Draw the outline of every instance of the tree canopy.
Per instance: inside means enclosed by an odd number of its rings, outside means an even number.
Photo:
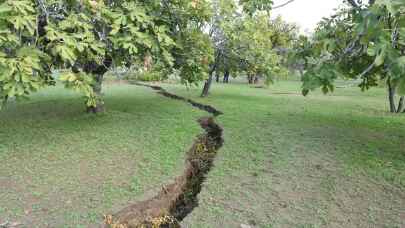
[[[273,81],[274,75],[281,75],[287,72],[282,63],[283,56],[279,54],[279,50],[287,47],[291,44],[290,36],[296,33],[296,27],[281,20],[282,18],[272,19],[269,12],[273,3],[272,1],[239,1],[239,4],[233,0],[215,0],[213,3],[213,17],[208,25],[210,37],[215,49],[215,60],[211,67],[210,75],[203,89],[202,96],[207,96],[214,71],[217,75],[224,72],[224,75],[248,75],[249,81],[252,82],[260,76],[264,78],[267,84]]]
[[[405,2],[401,0],[372,0],[367,3],[363,3],[355,1],[348,1],[351,7],[345,7],[341,9],[333,16],[322,21],[319,25],[309,44],[306,44],[308,62],[306,71],[303,80],[303,92],[306,96],[309,91],[321,87],[324,93],[334,91],[334,83],[337,78],[359,79],[359,87],[363,90],[376,86],[382,81],[386,82],[389,92],[390,112],[402,112],[405,92]],[[401,96],[400,101],[397,108],[394,99],[396,93]]]
[[[210,18],[210,4],[206,1],[123,1],[99,0],[69,1],[53,0],[49,1],[37,0],[1,0],[0,6],[0,99],[3,103],[12,97],[22,98],[43,87],[54,84],[56,79],[52,75],[53,70],[64,70],[60,79],[65,82],[67,87],[83,92],[87,99],[87,107],[102,107],[102,101],[100,93],[103,74],[112,66],[128,65],[149,58],[154,64],[168,70],[177,68],[184,83],[193,83],[201,80],[206,77],[208,64],[211,60],[211,47],[207,37],[202,30],[205,21]]]

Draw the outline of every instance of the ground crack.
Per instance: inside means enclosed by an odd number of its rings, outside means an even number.
[[[223,146],[223,129],[215,121],[215,117],[224,113],[211,106],[202,104],[194,101],[168,92],[159,86],[148,85],[134,82],[131,84],[152,88],[162,95],[169,98],[186,102],[199,109],[207,112],[213,115],[213,116],[199,118],[197,121],[205,132],[197,136],[192,146],[187,153],[185,163],[185,168],[182,175],[175,178],[174,183],[163,186],[161,191],[155,197],[129,206],[113,215],[105,216],[104,227],[117,228],[136,228],[140,227],[161,228],[176,228],[181,227],[180,222],[198,206],[198,201],[197,197],[201,190],[202,185],[206,178],[206,176],[213,166],[213,163],[218,151]]]
[[[173,99],[182,101],[192,105],[194,107],[207,112],[215,116],[214,117],[225,114],[212,106],[203,104],[195,101],[194,100],[179,96],[175,94],[171,93],[167,91],[163,88],[159,86],[144,84],[136,82],[129,82],[132,84],[140,86],[148,87],[154,90],[158,91],[158,93],[166,97]]]

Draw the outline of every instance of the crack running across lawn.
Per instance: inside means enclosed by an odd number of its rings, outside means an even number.
[[[190,104],[194,107],[212,114],[212,116],[201,117],[197,121],[205,132],[197,136],[192,146],[187,153],[185,163],[185,167],[182,175],[176,177],[173,183],[163,186],[161,191],[153,198],[133,204],[112,215],[105,216],[104,227],[108,228],[181,228],[180,222],[198,206],[198,195],[200,192],[207,175],[213,166],[214,160],[218,151],[223,146],[223,129],[215,121],[215,117],[224,114],[212,106],[203,104],[187,98],[182,97],[167,91],[163,87],[132,82],[133,84],[150,88],[157,91],[162,95],[169,98],[182,101]]]

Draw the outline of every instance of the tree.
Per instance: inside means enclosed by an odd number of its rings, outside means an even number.
[[[215,52],[214,59],[210,67],[208,78],[205,83],[200,97],[204,97],[208,95],[212,83],[214,71],[216,73],[218,78],[221,65],[224,61],[226,54],[228,51],[229,38],[226,29],[232,22],[236,18],[235,13],[236,15],[237,6],[234,0],[212,0],[212,6],[213,14],[210,21],[207,25],[209,29],[208,33]]]
[[[52,77],[52,71],[63,69],[62,74],[60,78],[68,88],[72,88],[85,94],[88,111],[100,113],[104,108],[101,92],[101,88],[104,74],[113,64],[117,66],[124,65],[128,66],[140,59],[149,58],[151,66],[155,64],[169,71],[175,68],[179,69],[183,83],[195,83],[206,77],[211,56],[210,49],[206,44],[207,38],[201,31],[203,23],[209,18],[209,4],[205,1],[139,1],[85,0],[81,1],[41,0],[0,0],[0,101],[5,102],[11,97],[23,98],[42,87],[55,84],[56,79]]]
[[[276,75],[280,75],[285,73],[285,69],[282,65],[282,57],[276,49],[286,45],[286,41],[278,38],[282,37],[273,26],[275,24],[270,22],[267,14],[258,14],[251,17],[247,17],[239,21],[236,21],[237,25],[235,27],[234,34],[231,41],[233,47],[231,50],[231,58],[239,62],[239,64],[233,64],[238,68],[234,70],[247,74],[249,83],[251,84],[257,82],[259,76],[264,77],[266,84],[272,83]]]
[[[288,32],[283,30],[286,27],[280,26],[287,24],[278,19],[271,21],[268,12],[271,7],[273,1],[240,1],[238,5],[234,0],[218,0],[213,2],[213,7],[214,15],[208,27],[210,36],[215,48],[215,60],[211,66],[209,77],[204,85],[201,97],[207,96],[212,82],[214,73],[216,73],[218,78],[220,73],[224,73],[224,80],[227,81],[229,74],[236,75],[243,73],[248,74],[252,82],[260,76],[265,77],[266,83],[270,83],[275,75],[285,72],[282,66],[282,58],[278,53],[277,48],[285,45],[289,42],[285,39]],[[240,13],[239,6],[242,6],[244,10]]]
[[[371,0],[366,4],[354,1],[348,1],[351,7],[342,9],[334,16],[320,23],[310,45],[313,50],[311,56],[307,56],[309,63],[303,78],[303,94],[307,95],[309,91],[321,87],[324,93],[334,91],[334,82],[337,78],[360,79],[359,87],[364,90],[377,86],[380,81],[384,81],[387,85],[390,111],[399,113],[404,111],[405,79],[405,2],[401,0]],[[394,102],[396,94],[401,95],[398,105]]]

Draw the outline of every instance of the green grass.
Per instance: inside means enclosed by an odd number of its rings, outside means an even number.
[[[186,148],[192,144],[193,136],[201,132],[194,120],[202,114],[184,104],[163,98],[148,89],[126,85],[106,87],[106,103],[109,109],[106,114],[95,116],[84,113],[83,99],[58,87],[41,92],[25,103],[10,106],[0,114],[0,206],[0,222],[6,219],[43,227],[47,225],[54,227],[65,225],[69,227],[85,226],[102,220],[102,215],[122,208],[132,201],[140,199],[144,193],[153,194],[164,183],[171,181],[173,177],[181,172]]]
[[[163,84],[170,91],[215,106],[226,114],[218,118],[225,130],[225,143],[199,197],[200,205],[183,223],[191,227],[238,227],[242,224],[250,224],[259,227],[403,227],[405,198],[405,116],[388,114],[384,89],[375,89],[364,94],[357,88],[338,89],[334,94],[325,96],[316,91],[308,97],[300,96],[299,82],[278,82],[269,89],[252,88],[244,84],[214,85],[211,95],[205,99],[198,98],[199,88],[187,89],[179,85]],[[181,172],[185,153],[200,130],[194,121],[198,117],[206,114],[180,102],[167,99],[146,88],[128,85],[110,85],[105,89],[108,113],[96,116],[83,114],[83,102],[78,96],[58,87],[41,92],[25,103],[13,104],[0,114],[0,223],[5,220],[19,221],[27,226],[84,227],[97,224],[103,214],[119,209],[131,202],[153,195],[163,183],[167,183]]]
[[[166,86],[172,91],[194,99],[215,105],[226,113],[219,119],[225,128],[225,144],[220,153],[215,169],[211,172],[200,198],[202,205],[187,218],[185,223],[194,227],[237,227],[241,224],[255,224],[259,227],[384,227],[401,227],[405,225],[403,221],[405,200],[403,190],[405,186],[405,116],[388,114],[384,89],[376,89],[363,94],[358,88],[337,89],[336,93],[325,96],[318,92],[313,93],[308,97],[300,96],[300,82],[279,82],[269,89],[250,88],[246,85],[216,85],[208,99],[199,99],[199,89],[186,90],[178,86]],[[371,213],[369,207],[377,209]]]

